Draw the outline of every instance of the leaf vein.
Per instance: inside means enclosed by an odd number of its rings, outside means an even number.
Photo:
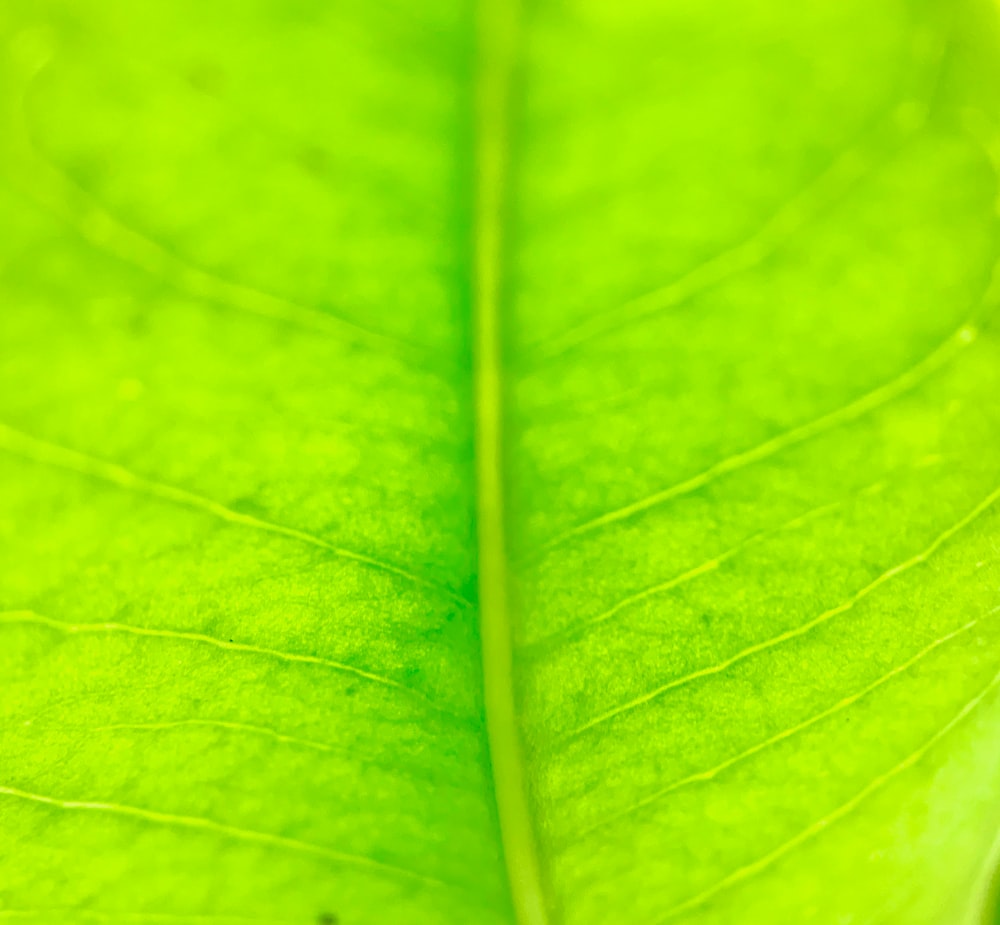
[[[308,307],[245,284],[225,279],[205,269],[190,264],[150,237],[128,226],[42,152],[32,138],[27,113],[27,100],[33,83],[49,64],[50,57],[32,63],[33,69],[21,77],[23,82],[11,121],[14,129],[11,134],[21,155],[22,171],[31,182],[30,195],[43,207],[57,216],[94,248],[132,266],[186,294],[253,315],[363,342],[370,347],[377,345],[429,352],[429,347],[368,327],[346,317]]]
[[[218,502],[181,488],[138,475],[118,464],[29,435],[6,424],[0,422],[0,449],[39,463],[71,471],[112,484],[117,487],[207,513],[229,523],[285,537],[328,551],[339,557],[391,574],[440,593],[462,606],[472,606],[469,600],[440,584],[387,561],[333,544],[311,533],[238,512]]]
[[[1000,684],[999,672],[978,694],[965,704],[956,715],[918,748],[889,770],[873,780],[849,800],[770,852],[733,872],[716,883],[671,908],[658,921],[658,925],[672,920],[685,913],[706,903],[719,894],[762,872],[799,846],[820,834],[831,825],[841,820],[862,805],[864,801],[916,764],[978,707]]]
[[[451,885],[444,881],[416,871],[361,855],[339,851],[306,841],[218,822],[209,818],[169,813],[112,802],[69,800],[35,793],[0,784],[1,795],[71,811],[97,812],[124,816],[166,826],[205,831],[239,840],[312,855],[339,863],[370,870],[376,873],[417,880],[430,885],[447,887]]]
[[[571,739],[654,700],[666,693],[700,679],[720,674],[746,659],[804,635],[821,625],[850,610],[859,602],[884,584],[913,568],[926,562],[940,547],[992,507],[1000,497],[999,486],[962,518],[937,536],[925,549],[885,571],[846,600],[805,623],[745,649],[715,665],[700,669],[673,680],[601,714],[574,729],[562,737],[562,741]]]
[[[618,812],[602,819],[577,833],[577,837],[584,837],[617,821],[631,816],[676,791],[695,784],[711,781],[723,772],[767,749],[854,705],[895,678],[903,674],[943,645],[963,635],[981,623],[983,618],[977,618],[930,643],[908,659],[859,690],[842,698],[834,704],[803,721],[779,732],[708,769],[690,774],[659,789]],[[1000,611],[1000,606],[988,611],[987,618]]]
[[[337,661],[317,656],[294,653],[251,644],[234,642],[199,633],[144,627],[112,622],[90,623],[73,623],[48,617],[29,610],[0,611],[0,624],[33,624],[43,626],[72,635],[92,633],[120,633],[144,637],[169,639],[203,644],[230,651],[264,656],[286,662],[308,664],[329,668],[390,688],[401,691],[425,701],[424,695],[392,679]]]
[[[636,604],[712,572],[750,546],[767,540],[785,531],[792,530],[818,519],[842,507],[848,499],[841,499],[815,507],[772,528],[761,530],[683,572],[620,599],[598,614],[567,626],[527,643],[523,647],[526,653],[542,647],[548,647],[558,640],[584,633],[607,621],[617,614]],[[879,480],[852,494],[849,498],[879,492],[886,484]]]
[[[605,513],[555,535],[540,545],[533,555],[558,547],[568,540],[628,519],[678,497],[689,494],[706,486],[718,478],[775,455],[782,451],[861,417],[907,393],[959,354],[977,339],[980,330],[971,317],[929,354],[890,381],[837,409],[784,432],[753,447],[720,460],[698,474],[622,507]]]

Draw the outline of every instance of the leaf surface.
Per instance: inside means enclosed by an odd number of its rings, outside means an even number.
[[[1000,805],[1000,345],[997,338],[1000,44],[994,0],[850,0],[818,4],[662,2],[384,3],[11,0],[0,9],[0,699],[0,920],[41,922],[506,923],[844,923],[930,925],[977,922],[996,861]]]

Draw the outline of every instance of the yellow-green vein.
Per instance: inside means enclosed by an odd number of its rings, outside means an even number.
[[[478,70],[476,86],[475,153],[476,162],[473,258],[473,328],[476,474],[479,559],[479,597],[485,706],[496,802],[513,907],[519,925],[545,925],[548,919],[534,828],[528,802],[513,683],[512,640],[507,588],[508,577],[504,514],[502,421],[503,417],[502,354],[500,314],[503,219],[508,150],[508,113],[518,30],[516,5],[502,0],[481,0],[478,7]]]

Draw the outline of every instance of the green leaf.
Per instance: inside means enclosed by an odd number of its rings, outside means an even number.
[[[1000,851],[1000,109],[1000,30],[995,0],[840,0],[820,3],[576,0],[324,4],[315,0],[6,0],[0,17],[0,922],[579,925],[784,925],[966,925],[995,920],[986,903]]]

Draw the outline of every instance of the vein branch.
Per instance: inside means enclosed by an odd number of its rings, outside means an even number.
[[[68,470],[115,485],[120,488],[204,512],[229,523],[285,537],[326,550],[337,556],[404,579],[414,584],[433,589],[464,606],[470,606],[470,602],[448,588],[385,560],[337,545],[304,530],[279,524],[233,510],[219,502],[184,489],[139,475],[120,465],[32,436],[0,422],[0,449],[32,461]]]
[[[831,706],[761,741],[707,769],[692,773],[660,788],[623,809],[592,824],[578,833],[577,838],[588,835],[624,818],[630,817],[674,792],[692,785],[710,782],[727,770],[770,748],[855,705],[896,678],[906,673],[917,664],[941,647],[967,633],[980,624],[983,618],[977,618],[934,640],[915,654],[854,693],[845,696]],[[998,606],[987,613],[987,619],[1000,611]]]
[[[71,635],[79,635],[93,633],[123,634],[144,637],[166,639],[203,644],[230,651],[268,657],[287,662],[309,664],[328,668],[406,693],[425,701],[423,695],[389,678],[341,662],[312,655],[293,653],[246,643],[233,642],[200,633],[138,626],[113,622],[83,623],[73,623],[59,620],[28,610],[0,612],[0,624],[30,624],[39,625]]]
[[[617,509],[609,511],[561,532],[542,544],[535,552],[543,552],[561,545],[571,539],[629,519],[679,497],[695,492],[721,477],[771,457],[785,450],[863,417],[913,390],[976,341],[980,331],[974,317],[966,321],[935,349],[893,379],[841,407],[788,430],[755,446],[722,459],[700,472],[684,480]]]
[[[563,737],[563,741],[573,738],[652,701],[670,691],[700,679],[720,674],[746,659],[803,636],[840,615],[851,610],[862,600],[888,582],[925,562],[943,545],[989,510],[1000,498],[999,486],[958,521],[939,534],[926,548],[900,563],[888,569],[840,604],[825,611],[807,622],[768,639],[750,646],[717,664],[700,669],[666,683],[642,695],[602,713],[574,729]]]
[[[128,817],[156,824],[188,829],[200,830],[234,839],[312,855],[356,867],[366,868],[378,873],[413,879],[438,886],[448,886],[444,882],[424,874],[365,856],[334,850],[311,842],[223,823],[204,817],[169,813],[113,802],[73,800],[34,793],[10,786],[0,785],[0,795],[70,811],[94,812]]]
[[[27,113],[27,102],[32,84],[50,64],[52,50],[47,50],[20,78],[19,94],[9,120],[21,175],[32,185],[28,192],[41,206],[67,224],[90,246],[169,284],[179,292],[245,313],[337,336],[348,341],[358,341],[374,349],[399,348],[422,352],[430,349],[397,336],[370,328],[348,317],[309,307],[249,285],[224,278],[210,271],[189,263],[149,236],[127,225],[90,192],[82,187],[39,148],[32,136]]]
[[[656,925],[661,925],[705,904],[719,894],[763,872],[792,851],[820,834],[830,826],[846,817],[881,789],[922,760],[931,750],[966,719],[1000,684],[999,672],[980,692],[965,704],[952,719],[895,766],[871,781],[851,798],[768,853],[742,867],[667,911]]]

